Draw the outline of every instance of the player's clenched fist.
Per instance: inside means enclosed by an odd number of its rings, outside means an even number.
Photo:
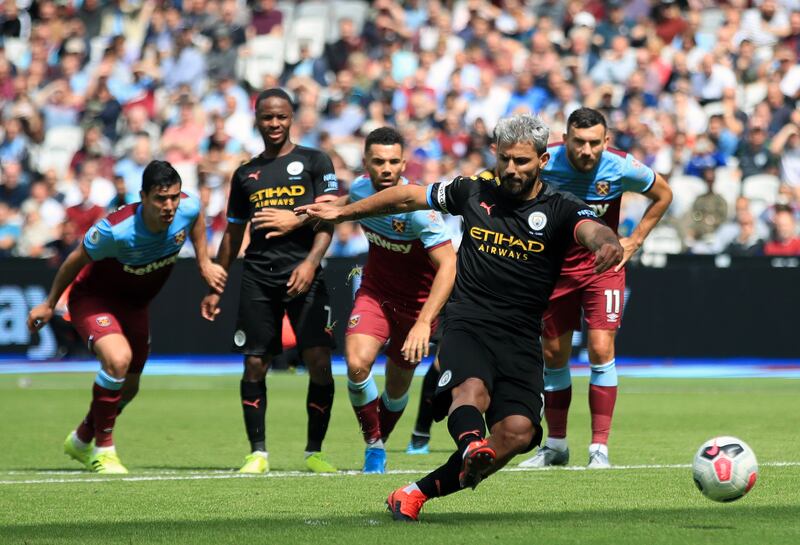
[[[595,272],[598,274],[602,273],[609,269],[613,266],[621,262],[623,255],[623,250],[620,244],[605,243],[600,246],[595,253]]]
[[[39,329],[49,322],[53,314],[53,310],[47,302],[43,302],[32,309],[29,314],[27,321],[27,326],[29,331],[33,332]]]

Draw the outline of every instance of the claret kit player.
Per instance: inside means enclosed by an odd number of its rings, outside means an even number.
[[[112,435],[117,416],[138,392],[140,377],[149,353],[148,305],[165,283],[187,237],[191,238],[203,278],[212,289],[222,293],[226,279],[226,272],[207,257],[205,225],[198,200],[181,192],[181,179],[173,167],[165,161],[153,161],[144,169],[139,202],[125,205],[89,229],[81,245],[69,255],[58,271],[46,301],[31,310],[28,321],[29,329],[39,328],[50,320],[57,301],[68,286],[72,284],[68,302],[72,323],[102,365],[95,379],[89,412],[77,429],[69,434],[64,444],[65,453],[91,470],[100,473],[127,473],[116,452]]]
[[[589,448],[589,468],[610,468],[607,445],[617,394],[617,379],[614,344],[616,333],[621,324],[625,289],[625,264],[641,246],[644,240],[669,207],[672,194],[667,182],[629,154],[607,148],[609,137],[605,119],[599,111],[581,107],[569,116],[563,143],[551,145],[548,149],[551,157],[541,174],[544,181],[554,188],[571,193],[586,202],[609,227],[616,231],[619,221],[621,195],[627,191],[642,193],[652,201],[631,236],[619,240],[625,251],[621,264],[601,275],[594,274],[594,257],[589,250],[574,244],[565,258],[560,278],[552,294],[548,308],[544,315],[543,344],[545,363],[545,416],[548,426],[548,435],[545,445],[531,458],[521,463],[521,467],[541,467],[566,464],[569,460],[566,435],[567,417],[572,395],[569,365],[573,331],[581,329],[581,313],[586,323],[588,332],[587,344],[591,369],[589,392],[592,438]]]

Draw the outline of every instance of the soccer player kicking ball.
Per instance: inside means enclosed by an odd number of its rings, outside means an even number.
[[[621,323],[625,288],[625,264],[641,246],[645,238],[667,210],[672,198],[671,189],[663,178],[628,154],[607,148],[609,137],[605,119],[599,111],[581,107],[569,116],[563,143],[548,147],[551,158],[542,170],[542,179],[554,188],[571,193],[583,200],[615,231],[618,227],[622,194],[626,191],[642,193],[652,201],[631,236],[619,240],[624,250],[623,259],[616,267],[600,275],[594,274],[594,256],[585,248],[574,244],[566,255],[560,278],[554,290],[545,314],[542,334],[545,364],[545,416],[548,426],[548,436],[544,446],[531,458],[521,463],[521,467],[542,467],[567,464],[569,460],[566,435],[568,413],[572,395],[569,363],[573,331],[581,329],[581,313],[587,325],[589,359],[591,370],[589,392],[592,438],[589,448],[589,468],[610,468],[607,445],[617,394],[617,373],[615,367],[615,334]]]
[[[181,192],[181,177],[170,164],[164,161],[153,161],[144,170],[139,202],[125,205],[89,229],[81,245],[70,254],[58,270],[47,299],[29,312],[28,326],[32,331],[41,327],[51,319],[55,305],[66,288],[72,283],[68,304],[73,325],[102,364],[94,382],[92,400],[88,414],[76,430],[70,433],[64,444],[65,453],[96,473],[122,474],[127,473],[116,452],[112,435],[117,415],[136,395],[149,350],[148,305],[164,285],[188,235],[192,241],[202,277],[211,288],[221,292],[226,283],[226,271],[208,259],[204,221],[198,200]]]
[[[266,375],[272,358],[281,352],[281,329],[285,312],[296,334],[299,350],[310,375],[306,405],[308,422],[304,464],[312,472],[336,472],[335,468],[322,454],[321,449],[330,419],[334,395],[334,383],[331,370],[331,349],[333,342],[330,321],[329,299],[320,264],[332,238],[330,226],[316,230],[309,224],[283,237],[252,236],[245,255],[236,329],[233,338],[234,349],[244,354],[244,369],[240,390],[245,426],[251,450],[239,472],[263,473],[269,470],[265,428],[267,401]],[[290,212],[295,206],[336,199],[338,184],[330,158],[321,151],[296,145],[290,139],[293,110],[291,98],[284,90],[274,88],[262,91],[256,100],[256,126],[264,143],[264,152],[238,168],[233,174],[227,212],[228,222],[218,253],[218,263],[227,270],[238,255],[247,225],[259,209]],[[220,293],[210,293],[203,300],[200,311],[205,319],[213,320],[219,312]]]
[[[296,212],[332,222],[431,208],[463,217],[465,234],[458,255],[456,283],[448,305],[439,357],[442,372],[434,402],[437,420],[448,414],[448,429],[458,448],[446,463],[417,482],[394,491],[388,496],[387,505],[396,520],[417,520],[424,502],[476,485],[483,479],[504,466],[514,456],[538,445],[542,435],[540,421],[543,408],[543,366],[539,336],[541,319],[570,243],[574,241],[596,253],[595,272],[601,273],[620,262],[624,251],[613,231],[598,221],[595,214],[587,205],[571,195],[557,191],[540,179],[540,171],[550,158],[547,152],[548,129],[538,118],[525,115],[502,119],[495,128],[496,170],[473,177],[459,177],[449,183],[436,183],[426,188],[410,185],[393,187],[342,208],[321,204],[300,207]],[[492,434],[485,438],[485,422]]]
[[[384,445],[407,405],[409,387],[417,364],[428,355],[430,337],[437,325],[436,318],[451,292],[455,278],[456,256],[440,214],[434,211],[416,211],[360,220],[370,245],[362,280],[347,326],[345,355],[348,367],[348,392],[366,443],[363,473],[385,473],[386,451]],[[366,137],[364,163],[367,174],[354,179],[348,196],[338,199],[336,204],[342,206],[368,197],[388,188],[410,184],[401,174],[405,167],[403,138],[394,128],[384,127],[373,131]],[[385,391],[379,397],[376,382],[371,372],[374,361],[388,340]],[[275,223],[263,221],[258,228],[275,229]]]

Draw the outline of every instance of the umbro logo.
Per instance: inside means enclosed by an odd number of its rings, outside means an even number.
[[[494,204],[490,205],[483,201],[481,202],[480,203],[480,207],[484,208],[489,216],[491,216],[491,210],[495,205]]]

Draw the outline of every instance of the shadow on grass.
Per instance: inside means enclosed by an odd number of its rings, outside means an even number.
[[[385,536],[390,527],[394,541],[402,537],[414,537],[414,543],[455,543],[468,536],[487,535],[508,543],[527,542],[526,536],[571,536],[569,540],[587,538],[591,540],[607,536],[617,542],[639,542],[643,533],[658,538],[674,537],[676,543],[691,543],[711,535],[734,539],[760,537],[767,539],[765,532],[780,528],[783,539],[769,542],[796,543],[800,530],[800,506],[751,506],[712,505],[689,509],[593,510],[589,511],[478,513],[455,512],[422,514],[422,523],[393,522],[386,511],[369,512],[354,516],[304,517],[270,513],[265,505],[263,516],[204,520],[149,520],[134,522],[49,523],[0,526],[0,543],[46,544],[103,542],[109,544],[161,543],[173,545],[177,543],[310,543],[314,544],[360,542],[359,537]]]

